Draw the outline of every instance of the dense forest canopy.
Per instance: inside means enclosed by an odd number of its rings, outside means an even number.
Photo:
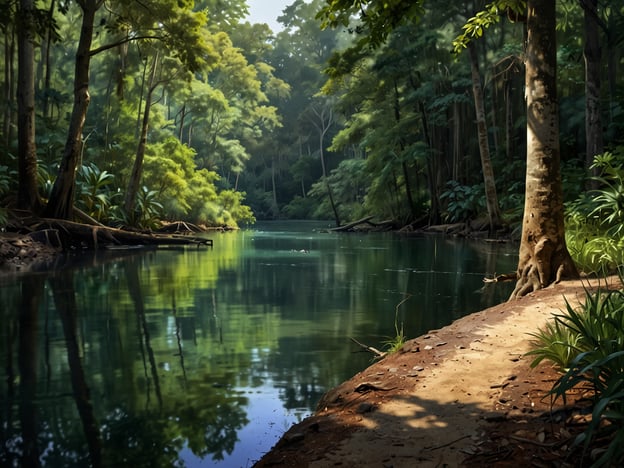
[[[333,219],[338,225],[370,215],[399,227],[480,220],[492,228],[521,226],[526,164],[525,48],[527,25],[519,10],[494,8],[484,2],[366,2],[365,16],[347,0],[294,0],[278,18],[284,29],[274,33],[267,25],[248,23],[246,1],[122,1],[2,0],[2,60],[0,64],[3,95],[0,164],[2,207],[19,206],[62,218],[70,215],[73,204],[102,223],[150,227],[162,220],[183,220],[210,225],[235,225],[260,219],[297,218]],[[572,202],[595,182],[594,156],[608,152],[613,167],[621,164],[624,90],[623,81],[624,4],[597,0],[557,1],[557,77],[560,151],[564,201]],[[470,34],[469,53],[453,53],[461,33]],[[334,27],[322,27],[323,19],[332,18]]]

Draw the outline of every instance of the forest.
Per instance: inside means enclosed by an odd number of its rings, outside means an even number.
[[[338,226],[369,215],[396,228],[411,229],[444,223],[466,223],[519,237],[524,207],[527,140],[525,61],[527,39],[526,2],[413,2],[408,6],[394,0],[382,11],[359,12],[351,1],[296,0],[281,13],[281,31],[246,21],[248,6],[244,0],[160,1],[123,2],[111,0],[47,1],[3,0],[1,77],[3,94],[0,165],[0,223],[7,224],[11,206],[31,210],[52,218],[72,219],[74,208],[105,225],[154,228],[164,221],[186,221],[208,226],[240,226],[262,219],[331,219]],[[556,79],[562,190],[567,225],[586,230],[610,230],[622,220],[623,109],[622,56],[624,5],[597,0],[565,1],[556,6]]]

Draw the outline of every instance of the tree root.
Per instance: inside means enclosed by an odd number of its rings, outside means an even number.
[[[109,227],[99,224],[83,224],[70,221],[45,218],[31,218],[27,220],[23,220],[19,230],[32,233],[42,231],[46,233],[45,238],[50,238],[54,240],[54,247],[61,247],[65,250],[74,249],[95,249],[125,246],[188,245],[202,246],[203,245],[213,247],[212,239],[187,235],[170,234],[147,232],[135,232]]]

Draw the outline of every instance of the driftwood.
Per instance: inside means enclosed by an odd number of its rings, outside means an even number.
[[[204,232],[205,230],[199,226],[189,222],[177,221],[165,225],[157,230],[158,233],[181,234],[187,234],[193,232],[195,233]]]
[[[391,220],[376,222],[372,221],[373,216],[371,215],[341,226],[333,228],[327,229],[331,232],[345,232],[354,231],[357,226],[366,225],[375,228],[386,228],[391,229],[395,227],[395,222]]]
[[[186,235],[166,234],[147,232],[136,232],[104,226],[100,224],[96,225],[83,224],[70,221],[45,218],[31,218],[25,227],[32,232],[45,231],[45,238],[49,239],[52,246],[67,249],[85,248],[90,249],[107,248],[113,246],[146,246],[169,245],[194,245],[199,246],[203,245],[212,247],[213,243],[211,239]]]
[[[375,355],[379,359],[384,357],[388,354],[385,352],[379,351],[379,350],[373,347],[365,345],[366,344],[361,343],[355,339],[354,338],[350,338],[353,342],[366,351],[371,353]]]
[[[510,273],[508,274],[503,274],[495,276],[491,278],[483,278],[483,282],[486,283],[492,283],[509,281],[513,281],[517,280],[517,274],[515,273]]]

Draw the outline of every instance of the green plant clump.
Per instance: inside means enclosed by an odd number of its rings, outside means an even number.
[[[406,336],[404,332],[404,327],[403,322],[399,325],[398,319],[399,311],[399,307],[408,300],[412,296],[410,295],[402,300],[395,308],[395,321],[394,319],[395,336],[390,338],[383,342],[387,349],[387,353],[393,353],[397,352],[402,349],[403,346],[407,340]]]
[[[575,439],[575,446],[583,445],[585,453],[592,442],[600,438],[605,438],[610,441],[606,449],[591,452],[599,455],[592,466],[621,466],[624,461],[624,290],[599,290],[593,293],[587,292],[585,302],[582,307],[574,308],[566,301],[566,312],[554,316],[554,322],[549,323],[545,328],[534,334],[534,349],[527,354],[535,357],[531,364],[533,368],[543,360],[551,361],[563,374],[553,386],[550,393],[565,402],[566,394],[573,388],[583,384],[590,387],[594,395],[592,419],[586,430]]]
[[[576,200],[567,205],[566,216],[566,244],[571,255],[579,269],[589,274],[593,273],[601,275],[609,274],[615,271],[624,264],[624,147],[619,147],[615,151],[604,153],[595,157],[592,169],[599,171],[601,176],[593,177],[599,187],[588,194],[583,194]]]

